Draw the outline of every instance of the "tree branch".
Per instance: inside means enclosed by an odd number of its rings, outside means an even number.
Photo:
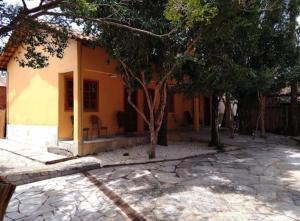
[[[152,112],[153,112],[154,106],[155,105],[154,100],[149,93],[148,89],[146,85],[147,85],[145,79],[145,75],[143,71],[141,74],[141,75],[143,86],[143,87],[145,94],[149,110]]]
[[[58,16],[76,19],[81,19],[94,22],[99,24],[100,25],[111,26],[127,30],[133,32],[144,34],[155,37],[160,38],[168,37],[176,31],[178,29],[173,29],[169,32],[165,34],[157,34],[150,31],[145,30],[137,28],[127,25],[109,20],[105,18],[98,18],[98,19],[80,15],[75,15],[70,13],[66,13],[52,12],[46,11],[48,12],[41,12],[40,16],[41,15],[45,15]]]
[[[28,9],[27,5],[25,1],[26,0],[22,0],[24,10],[27,11]]]
[[[48,10],[53,9],[58,7],[64,0],[53,0],[44,4],[40,4],[40,5],[31,9],[24,10],[22,11],[10,21],[10,23],[0,28],[0,36],[2,36],[8,33],[17,29],[17,27],[22,27],[22,25],[26,24],[27,21],[31,19],[35,19],[43,15],[45,15],[47,9]],[[25,4],[26,6],[26,3],[27,2],[23,1],[23,5]],[[42,0],[41,3],[43,2]]]

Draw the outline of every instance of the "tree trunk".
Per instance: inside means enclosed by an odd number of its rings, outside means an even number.
[[[298,104],[297,99],[298,93],[297,82],[293,82],[291,85],[291,101],[290,106],[289,123],[289,135],[293,136],[297,136],[298,134]]]
[[[158,133],[157,144],[163,146],[168,146],[168,102],[167,102],[165,108],[164,114],[161,127]],[[168,100],[168,93],[166,99],[167,100]],[[162,96],[161,98],[161,102],[163,102],[162,100]],[[169,94],[169,91],[168,92]]]
[[[149,152],[149,159],[152,159],[156,157],[156,153],[157,139],[157,133],[154,128],[151,128],[150,131],[150,140],[151,146]]]
[[[211,133],[211,140],[209,144],[209,146],[213,146],[218,147],[220,146],[220,141],[218,123],[219,125],[218,118],[218,107],[219,103],[218,96],[214,94],[213,96],[212,94],[212,116]]]

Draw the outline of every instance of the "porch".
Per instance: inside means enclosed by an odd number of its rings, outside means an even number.
[[[138,136],[134,136],[130,137],[120,136],[107,137],[99,138],[91,140],[84,140],[83,143],[83,155],[92,154],[97,154],[95,153],[110,151],[121,148],[130,147],[147,143],[149,139],[148,136],[144,135],[140,135]],[[76,143],[72,140],[66,140],[64,141],[59,141],[58,146],[59,149],[64,151],[64,150],[69,152],[74,153],[76,147]]]

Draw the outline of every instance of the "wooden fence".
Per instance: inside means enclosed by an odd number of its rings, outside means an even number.
[[[286,134],[288,131],[289,124],[290,102],[290,96],[288,95],[282,95],[280,96],[276,96],[268,97],[266,103],[265,124],[266,130],[269,132],[277,133],[282,134]],[[252,125],[256,125],[258,114],[257,107],[254,107],[252,113]],[[298,105],[298,117],[299,121],[298,123],[300,129],[300,102]]]

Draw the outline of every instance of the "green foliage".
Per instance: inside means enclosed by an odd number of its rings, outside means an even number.
[[[158,79],[163,78],[173,64],[178,62],[177,55],[184,50],[187,39],[180,37],[180,33],[173,34],[172,38],[158,38],[134,32],[129,30],[125,30],[115,27],[108,27],[91,22],[85,24],[85,29],[86,34],[94,36],[97,40],[94,42],[94,46],[99,46],[103,48],[109,53],[111,57],[123,61],[132,71],[138,78],[142,72],[144,73],[148,82],[153,79],[154,74]],[[100,6],[97,11],[96,17],[100,17],[106,14],[114,15],[110,18],[117,20],[121,20],[128,25],[157,33],[167,33],[174,27],[169,21],[165,19],[163,14],[166,2],[159,0],[146,0],[140,2],[138,1],[122,3],[122,10],[117,13],[114,13],[115,7],[106,8],[104,12]],[[128,88],[135,88],[137,85],[134,79],[126,82]],[[120,71],[122,74],[122,67]]]
[[[216,7],[212,4],[212,1],[194,0],[169,0],[165,10],[164,13],[165,17],[169,20],[178,23],[184,24],[189,27],[196,23],[209,23],[216,15],[218,11]]]
[[[202,25],[198,28],[202,31],[201,40],[197,45],[194,55],[194,59],[190,59],[185,66],[185,73],[189,74],[192,83],[184,86],[188,92],[203,91],[210,94],[217,94],[220,96],[225,93],[230,93],[236,97],[242,94],[256,94],[257,91],[268,94],[279,90],[284,84],[282,76],[286,70],[286,62],[291,53],[287,51],[287,32],[289,25],[287,18],[287,6],[284,0],[272,1],[257,1],[250,4],[242,4],[238,1],[216,0],[213,5],[217,8],[218,14],[212,19],[210,24]],[[268,5],[272,5],[272,7],[267,8]]]
[[[68,20],[59,16],[46,17],[41,15],[48,12],[48,10],[52,12],[59,9],[59,4],[54,4],[55,0],[51,6],[45,10],[44,6],[50,2],[45,1],[35,8],[27,8],[27,5],[13,5],[8,2],[0,1],[0,54],[4,49],[9,38],[9,47],[17,47],[21,46],[25,49],[25,53],[23,56],[19,56],[14,57],[22,67],[42,68],[48,65],[48,60],[50,56],[61,58],[63,57],[64,51],[67,46],[67,40],[70,35],[70,31],[71,22]]]

